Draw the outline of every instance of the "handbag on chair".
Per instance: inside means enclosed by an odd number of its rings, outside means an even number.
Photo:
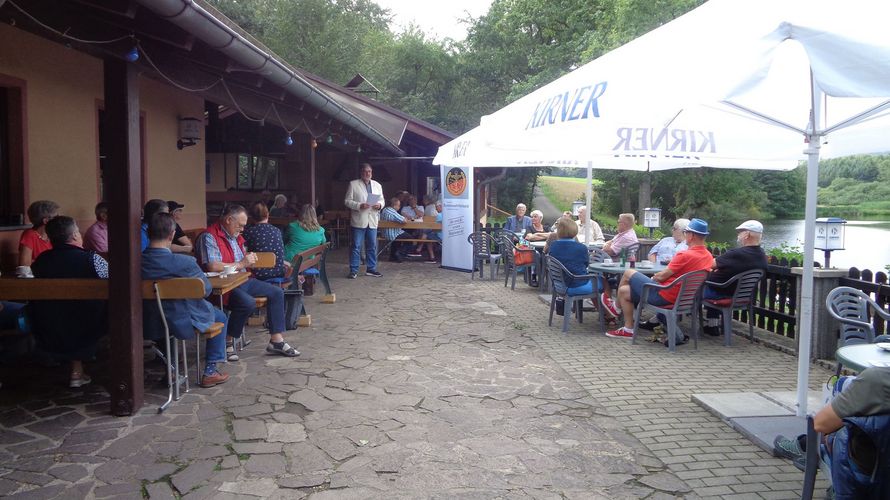
[[[534,261],[534,255],[532,250],[527,246],[517,246],[514,250],[514,262],[516,267],[518,267],[532,264]]]

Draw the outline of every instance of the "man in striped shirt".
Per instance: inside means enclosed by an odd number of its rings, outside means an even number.
[[[403,248],[410,245],[397,241],[400,239],[410,238],[410,234],[399,228],[382,228],[380,231],[385,239],[390,243],[390,253],[389,260],[392,262],[401,262],[406,255],[413,256],[421,256],[415,252],[411,254]],[[408,220],[399,213],[401,203],[398,197],[394,197],[390,199],[390,205],[384,208],[380,214],[380,219],[401,224],[405,224]]]

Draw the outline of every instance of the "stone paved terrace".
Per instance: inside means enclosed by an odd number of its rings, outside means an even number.
[[[161,416],[156,414],[160,388],[147,395],[148,406],[132,418],[109,417],[101,367],[95,367],[96,382],[85,391],[63,389],[58,368],[1,367],[4,386],[0,393],[0,496],[19,498],[289,498],[702,498],[797,498],[802,474],[786,461],[769,456],[690,400],[691,393],[794,388],[795,358],[742,340],[729,350],[710,337],[695,351],[684,345],[675,356],[659,345],[594,336],[594,317],[564,333],[546,324],[546,309],[533,290],[519,283],[513,293],[500,282],[471,281],[469,276],[421,263],[381,264],[384,279],[345,280],[340,251],[328,262],[337,304],[321,306],[319,295],[308,299],[314,325],[288,334],[305,354],[297,360],[264,356],[263,334],[253,331],[241,361],[224,366],[234,379],[214,389],[195,389]],[[823,380],[828,372],[815,367],[812,380]]]

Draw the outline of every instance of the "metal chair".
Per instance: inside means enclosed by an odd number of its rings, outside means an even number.
[[[502,246],[504,249],[502,255],[504,261],[505,273],[505,288],[512,275],[511,290],[515,290],[515,286],[517,274],[522,270],[523,278],[527,283],[528,277],[524,270],[533,264],[526,264],[517,266],[515,262],[515,252],[523,253],[527,252],[532,254],[533,261],[536,250],[532,249],[519,249],[510,241],[504,237],[502,240]]]
[[[497,241],[488,234],[481,231],[471,233],[468,237],[468,242],[473,246],[474,264],[479,266],[480,279],[484,277],[484,266],[488,262],[490,273],[490,280],[494,280],[502,255],[499,251]],[[475,270],[472,274],[472,278],[475,279]]]
[[[808,414],[806,429],[806,463],[801,498],[803,500],[811,500],[814,494],[817,470],[819,470],[821,461],[819,457],[820,435],[815,431],[814,424],[814,417]]]
[[[860,290],[850,287],[842,286],[832,290],[826,298],[826,306],[830,315],[840,322],[840,341],[842,345],[848,345],[864,343],[873,343],[875,339],[875,329],[869,315],[869,307],[876,315],[890,322],[890,313],[879,305],[866,294]]]
[[[723,328],[725,340],[725,346],[731,346],[732,330],[732,313],[736,310],[744,310],[748,312],[749,340],[754,342],[754,320],[753,309],[756,290],[765,273],[760,269],[756,269],[737,274],[725,282],[721,283],[706,281],[704,285],[719,289],[725,289],[735,283],[735,291],[731,297],[715,299],[701,298],[701,305],[706,309],[714,309],[721,313],[723,320]],[[700,325],[704,315],[699,315]],[[697,306],[695,310],[701,310]]]
[[[567,332],[568,328],[569,317],[574,309],[574,311],[579,323],[583,323],[583,300],[589,298],[594,298],[599,290],[598,281],[592,281],[597,278],[597,274],[575,275],[571,274],[560,261],[549,256],[545,256],[544,260],[549,271],[552,287],[550,311],[548,325],[551,326],[557,298],[562,297],[565,302],[562,332]],[[567,283],[571,280],[586,280],[591,280],[594,285],[592,293],[580,295],[569,295]],[[602,311],[600,311],[601,323],[602,321]]]
[[[665,316],[667,320],[668,347],[670,352],[676,352],[676,335],[679,331],[678,316],[691,313],[694,344],[696,350],[698,341],[697,320],[698,312],[696,308],[700,292],[708,273],[705,269],[684,274],[668,285],[659,285],[655,283],[646,283],[642,288],[640,300],[634,313],[634,329],[632,343],[636,342],[637,333],[639,329],[639,322],[642,311],[648,309]],[[668,306],[660,307],[648,303],[648,294],[679,287],[679,291],[676,301]]]
[[[514,233],[502,228],[493,228],[488,233],[496,243],[497,247],[497,253],[503,255],[506,248],[512,248],[513,245],[519,242],[519,240]],[[506,264],[503,258],[500,262],[504,264],[506,273]],[[508,245],[504,240],[505,236],[509,241]]]
[[[160,280],[147,280],[143,282],[143,297],[154,297],[165,334],[164,339],[165,349],[162,353],[156,346],[152,347],[166,365],[168,388],[168,399],[158,408],[158,413],[162,412],[175,400],[179,400],[183,392],[190,392],[186,346],[186,341],[172,336],[170,332],[169,325],[163,307],[163,300],[203,298],[205,291],[203,283],[200,279],[184,278],[175,278]],[[201,359],[200,354],[201,342],[221,334],[224,323],[213,323],[207,330],[201,331],[195,330],[196,340],[195,352],[196,380],[200,384],[201,376]],[[182,354],[180,359],[180,345]],[[182,364],[182,372],[179,371]]]

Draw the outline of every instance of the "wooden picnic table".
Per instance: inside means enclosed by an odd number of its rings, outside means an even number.
[[[399,228],[405,230],[427,230],[442,231],[442,225],[440,222],[430,221],[407,221],[406,223],[402,224],[390,221],[380,220],[378,224],[378,229]]]
[[[224,276],[220,275],[207,277],[213,289],[211,294],[219,296],[219,307],[223,309],[223,296],[246,282],[250,277],[250,272],[241,271],[243,272],[234,273]]]

